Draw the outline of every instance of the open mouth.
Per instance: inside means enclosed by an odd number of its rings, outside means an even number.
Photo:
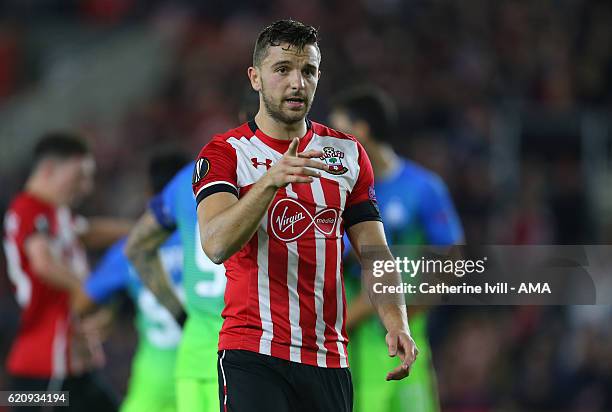
[[[301,106],[305,104],[305,99],[298,97],[292,97],[285,99],[285,100],[289,106],[293,107],[297,107]]]

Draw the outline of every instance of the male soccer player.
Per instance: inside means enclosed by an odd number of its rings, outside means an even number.
[[[359,252],[364,244],[386,248],[385,236],[375,200],[371,165],[362,146],[352,137],[306,119],[313,100],[320,73],[321,58],[316,29],[293,20],[281,20],[265,28],[258,37],[248,74],[252,87],[259,93],[260,107],[254,120],[213,138],[202,150],[196,162],[193,179],[202,247],[213,262],[225,264],[227,279],[223,325],[219,337],[219,378],[221,411],[352,411],[352,386],[347,357],[347,338],[345,328],[345,302],[342,274],[342,236],[346,227],[354,248]],[[388,353],[401,358],[401,365],[389,372],[387,379],[403,379],[407,374],[418,352],[409,332],[405,304],[389,303],[376,307],[387,330]]]
[[[120,408],[120,412],[146,412],[150,411],[167,412],[176,411],[176,402],[174,376],[177,349],[181,336],[181,329],[173,317],[157,300],[151,292],[143,285],[134,269],[129,263],[123,251],[126,241],[122,239],[113,245],[102,258],[99,264],[86,281],[83,290],[75,302],[75,309],[83,313],[98,305],[106,303],[119,291],[126,291],[137,307],[136,325],[139,337],[137,350],[134,357],[127,394]],[[156,196],[183,166],[189,162],[186,156],[177,152],[153,156],[149,166],[150,187]],[[159,253],[164,269],[169,274],[173,288],[182,296],[181,286],[183,259],[183,254],[178,232],[174,232],[159,248]]]
[[[330,118],[333,126],[356,136],[369,154],[376,177],[377,199],[385,225],[385,233],[391,244],[402,245],[452,245],[460,243],[463,239],[462,228],[445,185],[438,176],[409,160],[399,157],[387,142],[392,135],[396,111],[392,100],[379,89],[363,87],[345,92],[334,101]],[[372,315],[374,311],[364,294],[358,294],[349,304],[347,326],[354,344],[351,353],[352,370],[356,389],[356,411],[398,411],[433,412],[439,410],[434,374],[426,331],[426,312],[422,310],[410,317],[411,331],[420,351],[420,360],[411,370],[411,378],[393,386],[379,384],[378,374],[389,365],[389,359],[379,354],[384,343],[381,325]]]
[[[200,246],[194,197],[191,188],[194,163],[183,168],[150,203],[147,210],[136,224],[128,239],[125,251],[144,283],[155,296],[160,304],[167,308],[179,323],[185,323],[177,355],[175,369],[177,408],[178,412],[201,412],[218,411],[219,406],[216,367],[217,340],[222,321],[220,314],[223,307],[223,296],[226,281],[223,267],[213,264],[204,254]],[[185,305],[184,309],[174,290],[169,283],[158,253],[158,248],[178,229],[183,250],[183,288],[185,295]],[[185,322],[185,310],[189,315]]]
[[[70,307],[71,299],[81,286],[81,282],[88,272],[88,265],[81,241],[89,240],[98,245],[117,240],[129,227],[125,222],[110,220],[86,221],[73,215],[70,208],[92,189],[95,164],[87,146],[80,138],[68,133],[50,133],[40,140],[34,149],[34,166],[23,191],[14,198],[5,217],[5,234],[4,243],[9,275],[15,287],[15,296],[22,310],[18,333],[8,356],[7,369],[12,378],[11,390],[70,390],[70,410],[111,411],[116,409],[115,399],[93,373],[103,362],[100,343],[90,335],[85,335],[77,318],[72,315]]]

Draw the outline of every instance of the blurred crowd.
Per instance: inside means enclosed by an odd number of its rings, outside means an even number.
[[[79,126],[93,143],[98,165],[97,191],[83,207],[83,214],[114,214],[138,216],[145,194],[133,188],[144,187],[146,156],[163,145],[181,146],[194,154],[213,134],[237,125],[240,108],[249,91],[246,70],[251,61],[253,43],[259,29],[278,18],[291,17],[320,28],[323,72],[310,118],[326,123],[330,99],[348,86],[364,83],[380,86],[394,97],[401,117],[392,144],[400,152],[439,173],[449,186],[464,227],[468,244],[574,244],[610,241],[610,228],[601,227],[585,192],[579,136],[564,136],[560,145],[554,135],[521,135],[519,186],[511,189],[494,184],[491,175],[494,118],[505,111],[550,113],[569,117],[586,110],[612,111],[612,4],[608,1],[553,0],[539,1],[454,1],[348,0],[305,2],[287,0],[216,2],[113,0],[2,2],[0,26],[0,105],[24,90],[36,87],[36,77],[45,67],[26,67],[35,59],[28,46],[24,16],[35,12],[37,20],[62,16],[114,30],[139,20],[165,35],[175,51],[172,68],[149,101],[138,102],[112,127],[87,117]],[[612,411],[612,311],[611,307],[576,307],[441,308],[432,313],[431,338],[444,411]],[[1,355],[6,354],[6,333],[15,323],[4,313],[16,314],[6,276],[0,276]],[[110,339],[108,371],[116,375],[116,385],[125,385],[122,375],[112,368],[114,354],[124,357],[130,342]],[[10,190],[0,193],[1,210],[22,181],[25,168],[2,178]]]

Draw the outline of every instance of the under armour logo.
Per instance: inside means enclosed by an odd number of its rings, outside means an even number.
[[[272,164],[272,159],[267,159],[266,157],[265,162],[260,162],[259,163],[258,158],[253,157],[255,158],[251,158],[252,163],[253,167],[257,168],[261,165],[266,167],[267,170],[271,168]]]

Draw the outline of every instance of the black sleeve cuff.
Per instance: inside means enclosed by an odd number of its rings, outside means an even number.
[[[382,221],[379,209],[375,201],[367,200],[366,201],[353,205],[346,209],[345,210],[343,215],[345,228],[347,228],[355,224],[360,223],[366,221]]]
[[[219,183],[214,184],[203,189],[197,194],[196,199],[196,208],[202,200],[207,197],[215,193],[224,192],[233,193],[238,199],[238,193],[237,189],[233,185],[226,183],[219,182]]]
[[[163,199],[163,195],[159,194],[150,200],[149,205],[149,209],[153,214],[158,224],[166,230],[171,231],[176,230],[176,224],[165,210],[164,205]]]

